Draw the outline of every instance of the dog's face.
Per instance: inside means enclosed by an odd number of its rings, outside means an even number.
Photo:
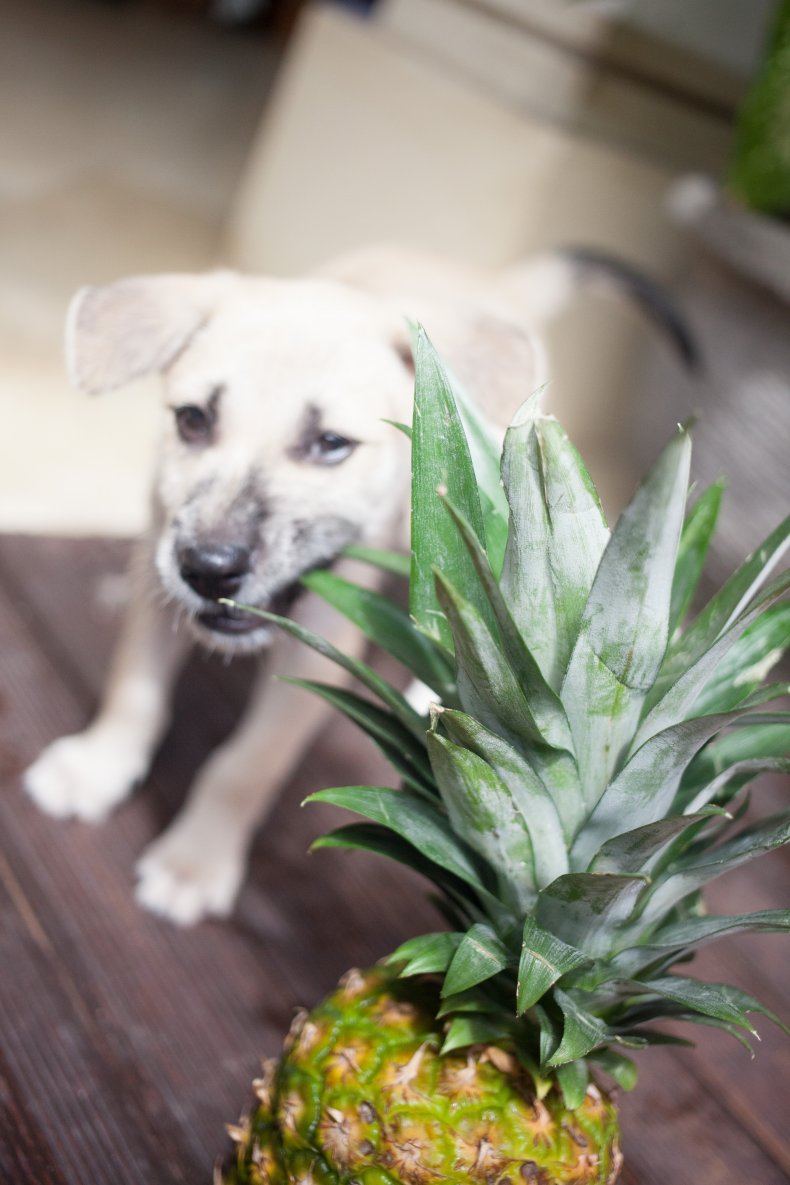
[[[157,525],[156,564],[166,593],[184,611],[200,640],[230,653],[266,646],[272,629],[259,618],[219,604],[222,597],[283,613],[291,606],[304,572],[331,563],[349,543],[378,538],[393,526],[404,505],[408,476],[408,445],[399,430],[384,421],[408,419],[413,379],[402,352],[402,323],[391,323],[374,301],[330,282],[257,280],[220,274],[208,277],[153,277],[89,291],[80,297],[70,319],[69,350],[74,378],[85,390],[109,389],[153,369],[162,371],[167,412],[156,482]]]

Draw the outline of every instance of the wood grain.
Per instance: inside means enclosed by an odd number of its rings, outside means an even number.
[[[182,932],[138,910],[132,898],[134,860],[178,807],[197,764],[230,727],[243,702],[251,668],[197,659],[188,666],[178,690],[176,720],[144,788],[100,828],[59,822],[41,815],[20,792],[19,772],[52,737],[83,726],[94,706],[118,622],[99,596],[107,573],[122,574],[127,547],[106,542],[10,538],[0,540],[0,778],[0,919],[0,1183],[20,1185],[210,1185],[213,1161],[228,1147],[223,1128],[246,1105],[260,1056],[275,1054],[296,1005],[315,1001],[348,966],[370,964],[417,928],[433,928],[437,920],[416,875],[359,853],[306,853],[311,840],[338,817],[330,807],[299,808],[305,793],[322,785],[389,778],[377,753],[344,722],[335,721],[305,759],[255,846],[250,874],[233,920]],[[723,1185],[743,1180],[775,1185],[790,1181],[790,1158],[785,1137],[790,1041],[766,1023],[757,1061],[720,1034],[703,1031],[698,1052],[664,1049],[642,1056],[640,1089],[623,1100],[627,1185]],[[788,958],[783,940],[757,936],[709,948],[699,962],[710,975],[738,983],[787,1016]],[[714,906],[723,911],[787,903],[788,854],[778,853],[720,882]],[[765,790],[768,809],[786,797],[785,783]]]

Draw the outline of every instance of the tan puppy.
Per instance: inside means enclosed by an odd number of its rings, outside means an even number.
[[[121,641],[97,717],[83,733],[54,741],[26,773],[26,789],[41,808],[55,815],[100,821],[143,779],[166,725],[171,686],[189,642],[195,640],[229,654],[262,650],[268,657],[239,728],[202,769],[181,813],[139,859],[137,897],[143,905],[182,924],[230,912],[242,880],[249,843],[279,787],[310,743],[325,715],[322,702],[284,683],[271,684],[269,671],[337,681],[339,674],[315,654],[254,617],[218,605],[221,596],[291,614],[351,654],[363,647],[359,633],[310,595],[298,596],[300,575],[334,561],[351,542],[403,545],[409,469],[407,442],[386,420],[409,421],[413,386],[406,317],[423,321],[452,369],[472,392],[487,392],[490,417],[500,425],[545,376],[542,351],[531,327],[564,301],[574,282],[577,265],[558,256],[484,277],[436,261],[380,250],[345,259],[312,279],[257,279],[226,273],[137,277],[77,294],[67,326],[67,358],[73,383],[87,392],[105,392],[153,371],[161,372],[167,411],[154,492],[151,531],[136,554],[133,594]]]

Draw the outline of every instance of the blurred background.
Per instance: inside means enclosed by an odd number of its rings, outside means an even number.
[[[68,299],[77,287],[140,272],[230,267],[288,275],[302,273],[347,248],[382,240],[430,249],[479,264],[502,265],[541,248],[571,244],[609,250],[666,283],[686,314],[704,363],[694,374],[631,306],[584,292],[550,329],[553,380],[546,399],[579,444],[612,512],[679,421],[698,411],[693,468],[701,483],[726,472],[730,481],[711,567],[717,580],[774,527],[790,503],[790,0],[382,0],[328,5],[282,0],[0,0],[0,785],[0,1179],[26,1185],[203,1185],[263,1054],[277,1050],[296,1003],[314,1001],[348,965],[366,966],[415,930],[436,927],[421,881],[388,862],[329,851],[307,864],[308,843],[336,821],[328,806],[299,810],[304,793],[319,786],[389,781],[380,756],[337,718],[311,749],[253,848],[251,872],[232,920],[181,932],[135,906],[134,861],[177,811],[197,767],[235,725],[252,670],[196,656],[177,689],[173,729],[144,788],[101,829],[46,818],[22,797],[18,775],[52,738],[85,727],[104,680],[118,628],[130,539],[143,528],[160,411],[155,380],[95,400],[71,391],[62,366],[62,328]],[[643,1087],[625,1102],[627,1185],[790,1181],[787,1129],[788,1042],[767,1027],[755,1062],[723,1033],[701,1032],[701,1055],[665,1049],[644,1060]],[[698,965],[712,980],[741,983],[785,1017],[788,957],[754,934],[704,953]],[[724,914],[775,907],[787,896],[787,856],[777,852],[724,882],[711,901]],[[787,777],[778,776],[755,796],[761,811],[787,807]]]
[[[677,178],[702,172],[718,182],[732,171],[735,117],[757,72],[778,6],[775,0],[388,0],[327,5],[283,0],[0,0],[0,383],[5,412],[0,451],[0,530],[13,533],[130,535],[142,528],[157,419],[155,383],[97,401],[70,392],[61,366],[61,331],[68,298],[77,287],[137,272],[203,269],[217,264],[281,274],[299,273],[352,246],[382,240],[428,247],[477,263],[500,264],[555,243],[606,247],[669,283],[683,301],[706,358],[705,374],[692,379],[632,309],[583,296],[551,331],[554,380],[548,401],[575,434],[612,509],[675,420],[703,410],[697,453],[701,477],[725,470],[755,490],[731,499],[722,547],[743,551],[788,492],[786,454],[790,365],[785,336],[787,307],[742,258],[722,263],[698,210],[668,213],[667,193]],[[782,232],[766,253],[774,268],[788,275],[785,228],[771,218]],[[738,238],[726,221],[717,246]]]

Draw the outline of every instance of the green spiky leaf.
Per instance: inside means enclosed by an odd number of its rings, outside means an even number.
[[[646,878],[637,876],[619,876],[601,873],[571,873],[559,878],[539,894],[535,915],[540,924],[572,946],[592,957],[604,955],[610,951],[612,944],[612,930],[629,918],[637,897],[645,886]]]
[[[686,432],[681,431],[666,449],[617,522],[596,574],[560,693],[573,731],[577,761],[584,772],[582,787],[585,805],[592,808],[598,800],[630,743],[644,703],[664,657],[667,644],[674,559],[681,530],[688,477],[690,443]]]
[[[653,736],[635,753],[618,776],[609,784],[572,849],[572,861],[576,867],[585,867],[600,847],[621,832],[623,819],[628,819],[630,826],[642,827],[657,822],[669,812],[684,773],[693,757],[708,740],[728,724],[737,719],[739,713],[725,714],[686,720]]]
[[[491,926],[485,923],[475,923],[463,937],[447,970],[441,993],[443,997],[452,996],[486,981],[508,966],[511,960],[508,950]]]
[[[539,663],[549,685],[558,689],[577,635],[579,623],[609,534],[597,494],[579,455],[556,420],[540,414],[538,396],[533,396],[516,416],[506,436],[502,462],[503,479],[511,512],[511,522],[502,576],[502,592],[528,647]]]
[[[455,1050],[474,1045],[493,1045],[500,1044],[509,1039],[511,1028],[502,1018],[478,1014],[461,1014],[453,1018],[448,1027],[447,1033],[441,1049],[441,1054],[447,1054]]]
[[[503,901],[509,907],[524,909],[534,901],[535,877],[532,843],[526,820],[506,785],[482,758],[432,732],[428,737],[428,751],[440,793],[454,831],[473,849],[486,859],[497,874]]]
[[[505,656],[492,626],[438,568],[435,577],[438,599],[450,627],[458,664],[457,679],[458,693],[463,709],[493,730],[529,744],[541,740],[540,730],[521,685]]]
[[[512,746],[468,714],[451,710],[442,710],[439,715],[442,726],[453,741],[481,757],[488,763],[508,789],[531,837],[536,886],[541,888],[568,871],[568,855],[558,810],[544,783],[532,767]]]
[[[449,651],[453,648],[450,631],[437,599],[434,581],[434,568],[438,567],[459,590],[474,598],[479,587],[466,550],[458,546],[457,534],[437,494],[441,490],[457,505],[481,540],[486,535],[472,460],[448,377],[425,332],[419,328],[414,349],[416,374],[413,433],[412,501],[411,520],[412,557],[410,587],[410,613],[419,627]]]
[[[597,1047],[606,1044],[612,1037],[611,1031],[604,1021],[583,1008],[574,997],[559,989],[555,989],[555,998],[563,1016],[562,1038],[559,1045],[548,1059],[547,1066],[557,1067],[584,1057]]]
[[[517,983],[517,1010],[520,1015],[530,1008],[564,975],[575,970],[588,962],[587,956],[540,926],[531,914],[525,917]]]
[[[670,637],[674,634],[691,606],[702,572],[720,510],[725,483],[720,480],[711,485],[702,493],[686,516],[679,545],[673,581],[670,614]]]
[[[501,453],[500,441],[482,415],[478,407],[467,395],[451,375],[450,380],[468,444],[477,481],[484,521],[485,547],[491,567],[496,576],[500,575],[503,565],[508,532],[508,506],[500,475]]]
[[[405,840],[430,861],[450,872],[480,892],[486,893],[471,855],[459,841],[450,834],[439,811],[413,793],[375,786],[355,786],[326,789],[309,796],[305,802],[327,802],[359,814],[390,829]]]
[[[741,705],[759,686],[770,666],[756,679],[751,669],[732,665],[739,658],[744,659],[743,640],[750,628],[762,630],[766,611],[786,608],[775,604],[790,592],[790,571],[775,580],[763,594],[728,626],[706,650],[695,659],[678,679],[654,705],[638,729],[632,744],[632,752],[652,736],[681,720],[692,712],[694,716],[705,715],[706,691],[714,678],[728,677],[727,694],[721,681],[712,702],[723,701],[725,707]],[[790,640],[786,636],[777,656],[777,660]]]
[[[748,1017],[748,1008],[743,1006],[743,1001],[737,1003],[729,992],[721,990],[720,986],[674,975],[658,979],[651,979],[645,986],[647,990],[666,998],[692,1012],[698,1012],[711,1018],[742,1027],[753,1034],[757,1033]]]
[[[572,739],[567,718],[560,699],[549,685],[515,624],[487,558],[470,525],[448,498],[447,508],[469,554],[495,621],[503,656],[514,672],[518,672],[519,682],[535,720],[537,728],[547,744],[558,749],[572,750]]]

